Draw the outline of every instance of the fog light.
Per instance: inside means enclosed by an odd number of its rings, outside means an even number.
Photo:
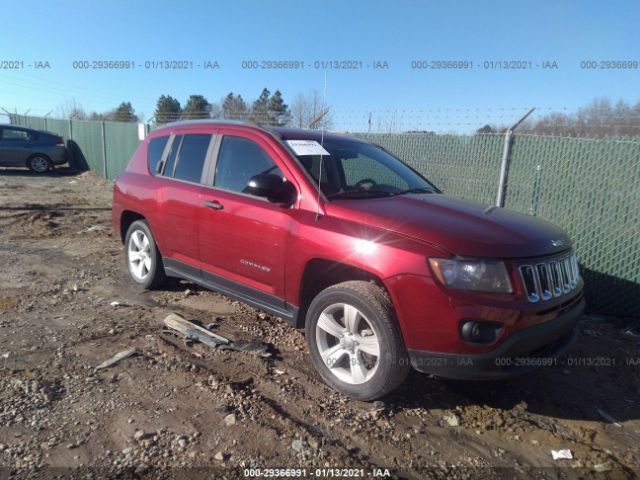
[[[462,339],[468,342],[486,344],[494,342],[500,333],[502,327],[494,324],[489,324],[484,322],[474,321],[465,321],[461,327],[461,333]]]

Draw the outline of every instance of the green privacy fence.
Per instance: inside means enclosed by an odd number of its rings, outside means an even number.
[[[515,134],[511,149],[511,161],[506,192],[506,207],[543,218],[564,228],[574,240],[585,278],[589,310],[613,314],[640,316],[640,138],[612,139],[585,139],[521,135]],[[446,193],[489,205],[496,202],[504,142],[503,135],[370,134],[356,134],[382,146],[404,160],[431,180]],[[85,160],[86,166],[112,180],[125,168],[138,143],[138,125],[125,123],[58,120],[34,117],[12,116],[12,123],[53,131],[63,136],[75,150],[74,156]]]
[[[46,130],[63,136],[76,166],[88,168],[97,172],[106,178],[113,179],[125,169],[139,142],[139,125],[134,123],[111,122],[107,121],[67,120],[17,115],[10,115],[11,123],[41,130]],[[145,124],[143,128],[149,130]]]

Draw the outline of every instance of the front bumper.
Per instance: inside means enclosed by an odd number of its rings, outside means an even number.
[[[488,380],[505,378],[529,372],[541,367],[558,365],[556,359],[572,346],[577,336],[576,329],[586,302],[582,299],[574,308],[550,321],[534,326],[513,332],[492,351],[480,354],[451,354],[410,349],[409,354],[412,366],[418,371],[448,378],[468,380]]]

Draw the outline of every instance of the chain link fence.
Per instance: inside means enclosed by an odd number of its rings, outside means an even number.
[[[574,241],[585,278],[589,310],[611,314],[640,316],[640,138],[612,139],[588,139],[553,137],[513,134],[505,207],[543,218],[565,229]],[[494,205],[497,196],[504,136],[496,134],[471,135],[395,134],[358,134],[362,138],[378,144],[395,154],[435,183],[445,193],[475,201],[485,205]]]
[[[525,135],[515,133],[512,141],[505,207],[543,218],[565,229],[573,239],[581,263],[586,284],[588,307],[591,311],[630,316],[640,316],[640,137],[588,139]],[[382,146],[423,174],[446,193],[488,205],[496,204],[504,142],[503,134],[441,135],[430,133],[362,133],[355,135]],[[150,127],[124,123],[49,119],[11,115],[11,123],[54,132],[64,137],[78,166],[94,170],[106,178],[113,179],[125,168],[139,141],[140,129]]]

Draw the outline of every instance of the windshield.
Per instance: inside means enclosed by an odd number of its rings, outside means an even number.
[[[397,195],[409,193],[437,193],[438,189],[406,165],[378,146],[364,142],[342,139],[325,139],[323,147],[330,155],[323,155],[322,162],[321,189],[328,199],[366,198]],[[317,183],[320,170],[320,155],[298,155],[299,160]]]

